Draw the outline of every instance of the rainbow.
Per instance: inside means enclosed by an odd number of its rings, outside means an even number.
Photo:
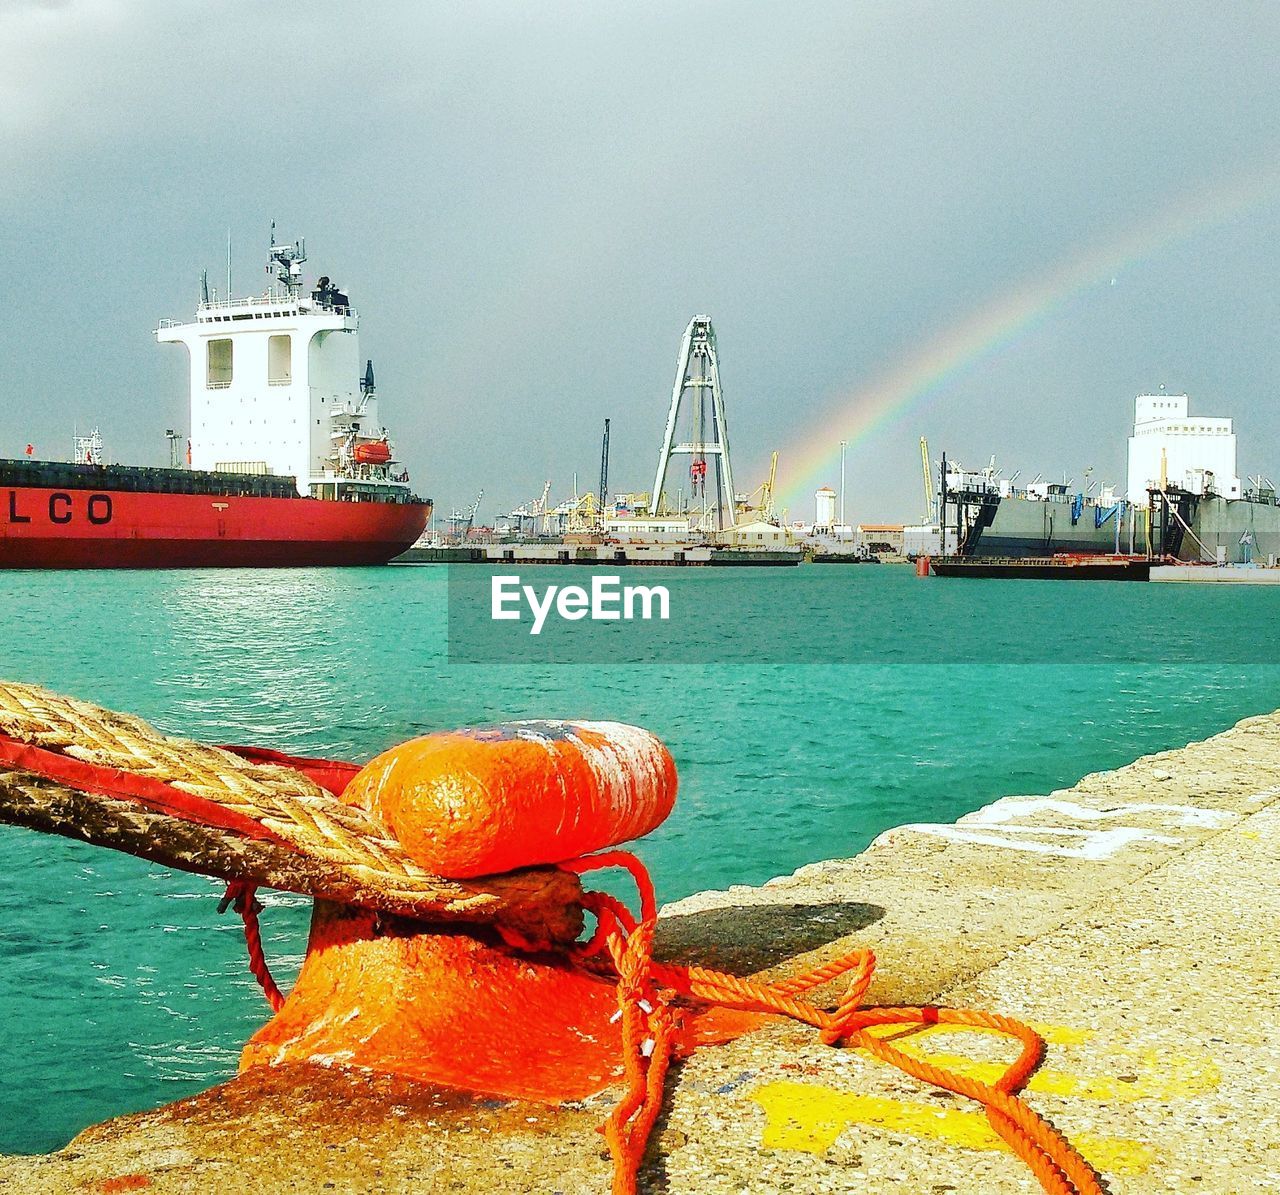
[[[779,497],[779,507],[808,505],[813,489],[838,477],[839,441],[846,440],[851,449],[894,418],[938,396],[950,381],[976,362],[1000,350],[1082,290],[1106,279],[1177,241],[1228,222],[1280,196],[1280,169],[1273,166],[1264,171],[1240,175],[1181,199],[1160,210],[1152,220],[1090,247],[965,316],[871,381],[843,394],[780,456],[789,479]]]

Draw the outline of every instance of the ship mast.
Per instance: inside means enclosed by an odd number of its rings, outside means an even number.
[[[267,271],[274,272],[276,281],[282,288],[284,297],[295,299],[301,297],[303,286],[301,265],[306,260],[305,239],[301,239],[291,245],[277,245],[275,241],[275,224],[273,220],[271,227],[271,233]]]

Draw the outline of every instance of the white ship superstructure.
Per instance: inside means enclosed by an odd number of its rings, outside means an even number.
[[[302,494],[351,500],[408,496],[408,476],[392,471],[393,448],[379,419],[372,365],[362,363],[358,341],[359,317],[346,296],[324,276],[305,294],[300,266],[306,259],[304,241],[293,245],[271,245],[268,268],[275,278],[263,295],[240,298],[202,298],[193,321],[163,320],[156,333],[159,341],[184,344],[189,349],[191,412],[189,464],[196,470],[293,476]]]
[[[1231,419],[1190,416],[1188,395],[1145,394],[1136,397],[1134,428],[1128,443],[1128,501],[1143,508],[1149,504],[1149,491],[1172,485],[1194,495],[1214,493],[1231,500],[1242,496],[1241,482],[1237,472],[1237,443]]]

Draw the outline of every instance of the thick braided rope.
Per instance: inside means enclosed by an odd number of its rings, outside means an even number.
[[[211,801],[257,822],[291,845],[385,891],[409,897],[438,894],[447,883],[413,862],[381,822],[365,811],[345,804],[307,777],[287,767],[253,763],[221,748],[164,735],[140,718],[53,693],[37,686],[0,681],[0,734],[100,767],[113,768],[150,778]],[[487,903],[492,897],[468,894],[471,903]]]

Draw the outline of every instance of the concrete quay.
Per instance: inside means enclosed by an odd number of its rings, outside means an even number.
[[[1085,777],[1069,791],[1002,799],[952,824],[907,825],[887,832],[857,858],[814,864],[758,887],[698,894],[663,910],[660,955],[740,971],[786,975],[856,945],[873,946],[880,960],[869,1002],[964,1005],[1024,1018],[1044,1033],[1049,1049],[1026,1097],[1094,1162],[1112,1193],[1203,1192],[1243,1195],[1280,1190],[1280,1041],[1274,944],[1280,906],[1280,714],[1252,718],[1211,739]],[[251,1071],[198,1097],[89,1128],[57,1154],[0,1159],[1,1191],[523,1191],[607,1192],[611,1166],[596,1129],[614,1096],[560,1108],[501,1101],[320,1067]],[[877,1195],[992,1195],[1039,1190],[1028,1170],[998,1142],[975,1104],[919,1084],[856,1050],[825,1048],[806,1027],[780,1022],[673,1066],[666,1102],[641,1175],[641,1190],[656,1192],[865,1192]],[[896,1039],[899,1047],[983,1078],[1013,1055],[1008,1042],[991,1034],[933,1026]]]
[[[1159,583],[1199,583],[1269,585],[1280,584],[1280,568],[1257,565],[1231,564],[1180,564],[1174,565],[1152,566],[1148,580]]]
[[[802,562],[803,553],[800,547],[756,548],[687,544],[611,542],[606,544],[565,542],[561,543],[503,543],[412,547],[392,561],[396,565],[441,564],[534,565],[573,565],[591,567],[635,566],[742,567],[796,566]]]

